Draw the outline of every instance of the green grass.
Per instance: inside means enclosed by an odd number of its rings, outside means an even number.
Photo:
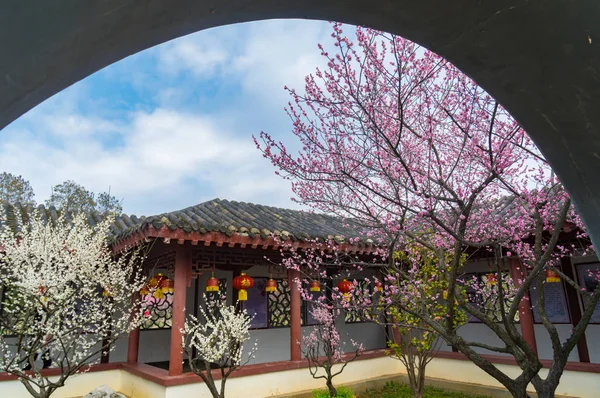
[[[388,382],[382,389],[372,390],[366,392],[358,395],[358,398],[413,398],[412,392],[410,386],[392,382]],[[490,398],[480,395],[472,395],[455,392],[451,392],[426,386],[424,396],[426,398]]]
[[[340,387],[336,387],[337,393],[337,397],[340,398],[351,398],[355,397],[353,392],[350,388],[343,386],[338,386]],[[330,396],[329,391],[326,389],[322,389],[318,390],[314,390],[313,393],[313,398],[329,398]]]

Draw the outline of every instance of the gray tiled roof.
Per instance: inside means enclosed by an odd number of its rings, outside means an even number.
[[[116,238],[121,239],[150,225],[158,229],[165,226],[172,230],[180,229],[186,232],[219,232],[229,235],[236,233],[246,234],[252,238],[259,235],[263,238],[277,236],[285,239],[300,240],[333,237],[338,239],[358,236],[357,229],[349,226],[347,222],[331,216],[243,202],[216,199],[180,210],[143,218],[130,217],[123,215],[116,220]]]
[[[123,214],[116,217],[111,229],[112,239],[118,241],[126,238],[135,232],[144,230],[150,225],[157,229],[166,227],[173,231],[178,230],[203,233],[218,232],[231,236],[235,232],[253,237],[259,236],[263,238],[277,236],[286,239],[301,240],[332,237],[339,241],[346,238],[359,236],[357,228],[352,228],[347,222],[332,216],[242,202],[216,199],[180,210],[147,217]],[[34,212],[34,206],[3,203],[2,212],[11,228],[15,228],[17,216],[25,220]],[[59,212],[52,206],[48,208],[40,204],[37,208],[44,218],[55,220],[59,217]],[[98,223],[103,217],[94,211],[87,216],[91,225]]]

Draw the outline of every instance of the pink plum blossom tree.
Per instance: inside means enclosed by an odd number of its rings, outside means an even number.
[[[323,303],[318,303],[312,307],[310,311],[313,320],[317,323],[307,335],[302,338],[301,348],[304,355],[307,359],[309,364],[309,370],[313,378],[318,379],[324,379],[330,396],[337,397],[337,390],[333,383],[333,378],[342,373],[348,364],[358,357],[363,350],[362,344],[352,341],[353,351],[350,356],[346,356],[345,349],[346,344],[343,342],[335,324],[337,319],[340,315],[340,309]]]
[[[263,132],[255,141],[258,148],[279,169],[277,173],[291,182],[297,200],[315,210],[343,217],[353,224],[361,235],[387,248],[387,275],[380,281],[388,286],[383,295],[386,303],[419,318],[434,332],[508,389],[516,397],[527,397],[526,388],[531,382],[542,397],[553,397],[570,353],[584,332],[600,297],[600,287],[589,293],[560,269],[560,258],[590,246],[567,193],[525,131],[496,101],[446,60],[403,38],[364,28],[356,28],[352,39],[345,35],[340,23],[333,25],[333,51],[318,45],[328,65],[306,77],[304,93],[287,87],[292,99],[287,109],[299,147],[297,153]],[[543,291],[546,271],[555,271],[568,287],[583,293],[585,308],[581,318],[567,338],[561,338],[546,313]],[[528,299],[528,291],[535,286],[538,293],[535,304],[552,343],[553,359],[545,379],[538,375],[542,365],[537,354],[518,331],[515,323],[521,302]],[[429,250],[436,257],[437,271],[447,284],[447,291],[438,298],[444,302],[446,317],[430,317],[430,311],[409,304],[426,298],[418,276],[419,253],[423,249]],[[469,301],[464,287],[471,283],[463,277],[462,257],[482,254],[492,259],[495,289],[478,289],[499,315]],[[477,318],[499,338],[500,344],[492,345],[467,340],[458,333],[457,314],[460,310]],[[517,376],[508,375],[479,352],[483,350],[512,355],[521,371]],[[511,279],[508,275],[508,262],[518,258],[520,275]],[[403,261],[394,260],[393,252],[405,252]],[[568,245],[564,238],[569,229],[574,231]],[[320,268],[320,262],[311,258],[311,263]]]

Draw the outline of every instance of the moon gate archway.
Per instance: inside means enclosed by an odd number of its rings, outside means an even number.
[[[298,18],[330,20],[368,26],[402,35],[446,57],[502,103],[524,127],[536,142],[570,192],[595,242],[600,244],[600,3],[596,0],[494,0],[233,0],[64,0],[59,2],[28,0],[4,1],[0,18],[0,129],[47,98],[98,70],[127,56],[182,35],[217,26],[247,21],[277,18]]]

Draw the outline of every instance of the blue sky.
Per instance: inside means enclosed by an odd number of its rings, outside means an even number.
[[[49,99],[4,129],[0,146],[0,170],[21,175],[32,183],[39,204],[48,198],[52,186],[70,178],[95,192],[109,190],[124,201],[124,212],[149,215],[178,209],[217,197],[285,207],[297,207],[290,199],[292,195],[289,183],[274,175],[274,169],[254,146],[251,136],[263,130],[291,142],[291,123],[283,109],[290,98],[282,87],[303,88],[304,77],[323,63],[316,45],[329,41],[330,27],[325,22],[295,20],[273,20],[220,27],[183,37],[136,54],[98,72]]]

